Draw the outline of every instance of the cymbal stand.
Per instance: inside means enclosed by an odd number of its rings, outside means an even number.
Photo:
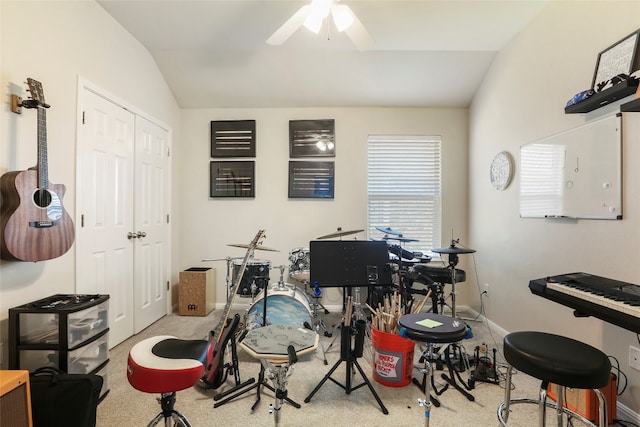
[[[352,331],[351,324],[351,314],[348,313],[341,328],[341,357],[309,395],[305,398],[304,402],[309,403],[311,399],[326,381],[330,380],[345,390],[347,395],[366,384],[385,415],[389,413],[387,409],[373,387],[357,360],[363,355],[364,339],[366,324],[366,320],[356,320],[355,331]],[[345,377],[345,385],[330,377],[342,362],[346,362]],[[354,387],[352,385],[352,371],[355,366],[362,377],[364,382]],[[354,344],[352,347],[352,336],[355,336]],[[347,312],[350,311],[348,306]]]
[[[320,305],[318,301],[322,294],[322,292],[318,285],[317,281],[314,285],[314,291],[313,296],[314,300],[313,307],[313,329],[319,334],[321,327],[324,331],[324,334],[326,337],[328,332],[325,324],[323,320],[318,313],[318,308]],[[324,364],[328,366],[328,362],[326,358],[326,352],[323,344],[321,340],[319,343],[322,354]]]
[[[462,379],[459,370],[454,369],[451,356],[458,357],[460,362],[459,367],[461,371],[469,368],[468,359],[463,347],[457,343],[453,343],[446,347],[444,354],[445,356],[445,361],[449,371],[449,375],[441,374],[441,377],[448,383],[471,401],[475,400],[474,396],[467,392],[472,389]],[[456,282],[455,273],[455,268],[459,261],[457,253],[448,253],[449,263],[448,268],[451,268],[451,281],[452,285],[451,298],[451,308],[452,312],[451,317],[457,318],[456,305],[456,293],[455,286]],[[462,385],[457,384],[456,377],[460,381]]]

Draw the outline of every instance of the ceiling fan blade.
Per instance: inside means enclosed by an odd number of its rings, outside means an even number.
[[[347,28],[344,31],[360,51],[368,50],[374,47],[375,41],[368,32],[364,26],[354,13],[351,10],[351,14],[353,17],[353,23]]]
[[[302,7],[292,16],[277,30],[269,37],[266,42],[271,45],[281,45],[301,27],[312,9],[310,5],[306,5]]]

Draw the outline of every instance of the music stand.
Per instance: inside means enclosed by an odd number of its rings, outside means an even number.
[[[305,398],[304,402],[309,403],[311,399],[326,381],[330,380],[343,389],[347,395],[353,391],[366,385],[376,400],[385,415],[389,413],[387,409],[373,387],[357,360],[363,355],[364,338],[366,325],[365,320],[356,320],[356,325],[355,332],[352,332],[350,316],[347,316],[341,329],[341,354],[340,358],[320,382],[316,386],[310,394]],[[345,385],[339,382],[331,376],[342,362],[346,362],[345,375]],[[357,386],[352,386],[351,377],[354,365],[364,381]],[[352,336],[355,336],[354,344],[352,347]]]
[[[356,312],[355,332],[351,327],[352,307],[349,303],[341,323],[341,339],[340,358],[305,400],[306,404],[326,381],[330,380],[345,390],[346,394],[366,385],[380,406],[383,413],[388,415],[388,411],[360,366],[357,359],[362,357],[365,337],[366,321],[362,319],[359,290],[360,286],[377,286],[391,283],[391,271],[388,265],[389,256],[386,242],[382,241],[310,241],[310,278],[312,283],[328,287],[340,287],[347,289],[356,288],[355,300]],[[345,377],[345,385],[330,377],[342,362],[346,362]],[[354,366],[363,378],[363,383],[352,387],[351,377]],[[352,346],[352,337],[355,337],[355,342]]]

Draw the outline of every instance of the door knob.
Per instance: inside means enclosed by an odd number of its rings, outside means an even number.
[[[132,232],[128,232],[127,237],[129,239],[134,239],[138,237],[138,235],[137,235]]]
[[[137,233],[137,237],[139,238],[146,237],[146,232],[144,232],[138,231]]]

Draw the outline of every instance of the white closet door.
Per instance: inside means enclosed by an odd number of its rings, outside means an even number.
[[[136,116],[135,127],[135,204],[134,215],[135,229],[138,237],[135,242],[134,305],[134,327],[136,334],[167,313],[167,294],[170,262],[169,255],[169,205],[170,201],[169,166],[169,140],[168,131],[140,116]]]
[[[135,115],[87,89],[83,89],[81,96],[82,108],[82,122],[79,127],[77,162],[78,178],[77,188],[78,208],[76,243],[76,293],[97,293],[110,295],[109,306],[109,346],[112,347],[132,335],[134,330],[133,295],[133,277],[134,243],[137,239],[128,238],[134,230],[133,205],[134,129]]]

